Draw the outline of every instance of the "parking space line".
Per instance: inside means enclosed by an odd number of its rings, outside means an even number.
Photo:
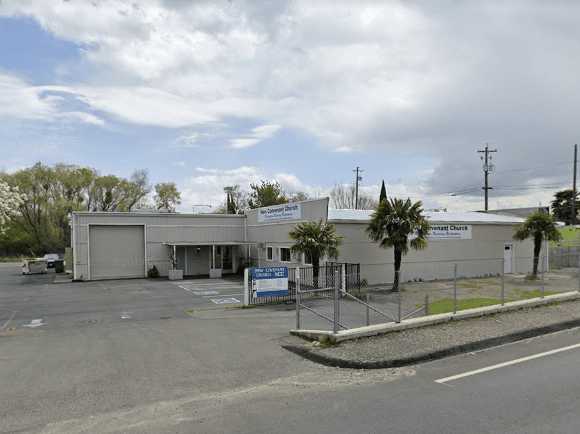
[[[0,328],[0,330],[5,330],[10,323],[14,318],[17,312],[18,311],[13,311],[11,316],[10,317]]]
[[[223,294],[215,293],[217,294],[209,295],[203,295],[204,298],[208,298],[223,297],[233,297],[240,296],[244,295],[242,293],[230,294]]]
[[[435,380],[436,383],[443,384],[463,378],[487,372],[509,366],[544,357],[555,354],[580,348],[580,343],[572,345],[548,351],[528,356],[497,364],[471,371]]]

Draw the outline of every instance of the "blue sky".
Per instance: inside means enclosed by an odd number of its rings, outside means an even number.
[[[481,169],[476,150],[488,141],[499,147],[497,185],[523,185],[522,191],[498,192],[492,206],[527,205],[549,200],[550,193],[540,185],[568,182],[566,169],[561,166],[574,139],[578,102],[576,78],[578,38],[564,6],[549,8],[533,2],[479,6],[475,1],[456,8],[444,2],[436,14],[427,2],[407,3],[343,2],[340,7],[322,1],[317,9],[299,1],[260,7],[261,2],[184,2],[149,0],[134,5],[114,0],[99,2],[9,1],[0,4],[0,169],[12,171],[39,161],[49,164],[61,162],[92,166],[103,172],[129,176],[134,169],[147,168],[152,182],[175,181],[183,192],[183,210],[195,203],[219,204],[224,184],[240,183],[243,187],[259,179],[278,179],[288,191],[305,191],[313,196],[325,195],[334,184],[351,182],[355,165],[363,167],[363,191],[373,195],[384,178],[392,194],[422,199],[429,205],[459,209],[479,207],[480,195],[456,197],[445,194],[481,183]],[[534,169],[510,174],[509,167],[522,167],[522,154]],[[549,143],[553,148],[547,161],[539,154]],[[478,24],[482,17],[488,17],[486,28]],[[521,38],[532,28],[537,36]],[[527,186],[539,185],[537,192]],[[557,29],[570,27],[569,33]]]

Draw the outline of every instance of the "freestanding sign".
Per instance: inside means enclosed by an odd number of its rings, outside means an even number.
[[[253,267],[250,271],[252,286],[252,290],[254,293],[254,297],[285,296],[288,295],[288,267]]]

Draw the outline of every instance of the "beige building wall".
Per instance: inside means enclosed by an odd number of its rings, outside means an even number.
[[[168,247],[162,243],[168,242],[179,243],[208,243],[214,241],[245,241],[245,217],[238,215],[201,215],[169,213],[96,213],[82,212],[73,214],[72,225],[72,235],[74,263],[74,278],[81,280],[89,279],[88,263],[89,259],[89,225],[145,225],[145,260],[147,269],[155,265],[163,276],[167,275],[169,267]],[[208,247],[204,247],[203,254],[207,251]],[[204,257],[199,261],[207,262]],[[111,249],[117,248],[112,244]]]
[[[491,224],[463,223],[472,225],[472,240],[430,240],[427,248],[420,251],[411,250],[403,257],[402,274],[403,281],[447,279],[452,278],[454,264],[458,263],[458,275],[466,277],[497,275],[502,272],[505,243],[513,244],[513,272],[522,273],[530,272],[532,268],[533,241],[529,240],[521,242],[513,240],[515,225],[509,224]],[[380,248],[378,244],[370,240],[366,232],[367,223],[335,222],[339,234],[344,237],[340,251],[339,262],[361,263],[361,277],[367,280],[369,284],[392,283],[394,274],[394,259],[393,250]]]
[[[250,248],[250,261],[253,266],[286,266],[291,267],[304,266],[302,255],[291,255],[291,262],[280,262],[279,249],[283,247],[287,248],[291,247],[293,243],[289,236],[289,232],[300,222],[310,221],[327,220],[329,198],[323,198],[298,203],[301,208],[301,213],[300,218],[273,222],[258,222],[258,210],[250,210],[246,212],[247,220],[247,228],[248,240],[258,243]],[[273,260],[267,260],[267,246],[273,247],[274,255]]]

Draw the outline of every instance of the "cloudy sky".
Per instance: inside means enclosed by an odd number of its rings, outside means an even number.
[[[480,208],[482,171],[477,149],[488,143],[496,149],[491,208],[546,204],[555,189],[571,182],[573,144],[579,141],[580,95],[580,2],[571,1],[362,1],[122,0],[0,0],[0,170],[12,171],[38,161],[88,164],[103,172],[127,176],[136,168],[148,168],[152,181],[175,181],[184,194],[183,211],[195,204],[219,204],[223,186],[277,178],[288,191],[305,191],[312,196],[325,195],[333,184],[351,182],[355,165],[364,168],[363,188],[374,194],[383,178],[390,194],[422,199],[428,207],[444,206],[455,210]]]

